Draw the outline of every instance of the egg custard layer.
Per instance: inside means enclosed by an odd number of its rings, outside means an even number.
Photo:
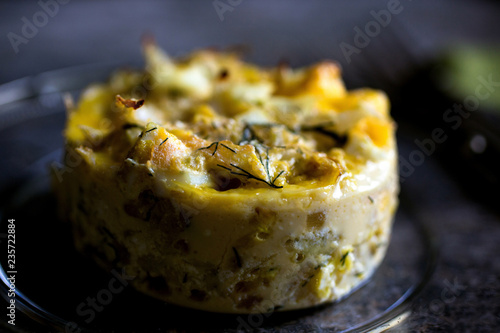
[[[137,290],[174,304],[216,312],[249,313],[303,308],[340,299],[369,277],[383,259],[389,240],[398,191],[395,128],[389,114],[388,100],[382,92],[368,89],[346,91],[338,65],[325,61],[305,68],[293,69],[283,65],[272,69],[260,68],[242,61],[236,54],[209,50],[196,51],[184,59],[172,59],[151,43],[145,46],[146,67],[144,71],[122,70],[114,73],[106,84],[94,84],[85,90],[76,106],[68,102],[68,118],[65,133],[65,167],[56,171],[53,181],[62,219],[71,221],[77,249],[95,259],[102,267],[124,269]]]

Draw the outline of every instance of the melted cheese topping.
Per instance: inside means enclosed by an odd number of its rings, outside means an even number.
[[[260,69],[243,62],[234,55],[203,50],[176,62],[151,44],[145,50],[147,63],[145,72],[121,71],[116,73],[107,85],[95,85],[85,91],[77,108],[70,111],[66,135],[67,140],[93,167],[104,170],[119,168],[126,162],[147,165],[153,174],[197,187],[219,191],[262,188],[275,189],[298,186],[307,188],[330,185],[360,173],[365,165],[385,159],[394,148],[394,126],[388,115],[388,100],[382,92],[366,89],[347,92],[343,84],[338,66],[330,62],[323,62],[304,69],[292,69],[281,66],[275,69]]]

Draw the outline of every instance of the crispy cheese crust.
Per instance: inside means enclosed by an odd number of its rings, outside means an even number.
[[[285,66],[269,69],[259,68],[244,62],[235,54],[206,50],[196,52],[183,59],[171,59],[153,44],[145,46],[146,67],[144,71],[120,70],[105,84],[95,84],[86,89],[76,107],[70,107],[66,130],[66,161],[73,162],[54,177],[54,187],[59,199],[61,217],[72,222],[76,248],[92,256],[104,268],[121,267],[136,278],[131,283],[140,291],[175,304],[215,312],[244,313],[303,308],[341,298],[371,275],[383,258],[389,241],[392,220],[397,204],[397,164],[393,122],[390,117],[388,100],[382,92],[366,89],[346,91],[339,68],[334,62],[323,62],[304,68],[292,69]]]

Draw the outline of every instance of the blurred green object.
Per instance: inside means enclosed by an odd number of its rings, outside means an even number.
[[[488,111],[492,111],[500,116],[500,45],[492,46],[462,45],[449,48],[444,53],[438,71],[436,79],[439,86],[444,92],[457,99],[462,100],[468,96],[473,96],[477,95],[479,86],[484,85],[484,80],[491,82],[487,87],[481,88],[481,92],[485,94],[488,93],[488,97],[480,100],[480,110]]]

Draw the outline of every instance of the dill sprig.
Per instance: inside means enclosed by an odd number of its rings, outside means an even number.
[[[350,251],[348,251],[341,257],[340,262],[342,266],[344,266],[346,261],[347,256],[349,255]]]
[[[301,287],[305,287],[310,281],[314,276],[314,274],[313,274],[309,276],[308,276],[306,280],[302,283]]]
[[[224,147],[232,152],[236,154],[236,151],[224,144],[220,143],[221,146]]]
[[[223,165],[218,164],[216,165],[228,171],[232,174],[246,177],[248,179],[254,179],[261,182],[265,183],[271,187],[274,188],[283,188],[283,186],[279,186],[275,184],[275,182],[278,178],[284,171],[280,172],[274,179],[275,180],[269,181],[267,180],[256,176],[244,169],[232,163],[229,165],[239,171],[236,171],[230,168]]]
[[[125,123],[122,127],[123,130],[125,130],[133,128],[141,128],[142,126],[138,124],[132,123]]]
[[[218,149],[219,145],[227,149],[236,154],[237,152],[233,149],[224,144],[219,142],[220,141],[216,141],[206,147],[199,148],[198,150],[209,149],[213,146],[215,145],[214,152],[213,150],[212,156],[214,156]]]
[[[227,170],[231,172],[233,170],[223,165],[218,164],[216,165]]]
[[[253,145],[258,157],[260,162],[264,168],[265,169],[268,180],[270,180],[271,179],[269,169],[269,149],[267,146],[263,146],[266,151],[266,162],[263,161],[261,153],[258,146],[254,144],[255,145]]]
[[[168,137],[160,143],[159,146],[163,145],[169,138]]]
[[[283,170],[273,179],[272,183],[274,184],[279,177],[284,173],[284,170]]]
[[[310,126],[303,126],[299,129],[302,131],[314,131],[324,135],[328,136],[336,141],[341,145],[344,145],[347,141],[347,136],[345,135],[340,135],[332,130],[327,128],[331,128],[334,124],[334,122],[328,122],[324,123]]]
[[[283,127],[289,131],[293,133],[295,132],[284,124],[270,123],[266,123],[268,124],[245,124],[242,137],[238,143],[239,145],[244,142],[249,142],[254,140],[258,142],[260,144],[265,145],[263,139],[255,132],[254,127],[259,127],[269,129],[275,127]],[[284,147],[282,146],[277,146],[280,147]]]
[[[269,147],[265,145],[263,140],[257,135],[250,124],[245,124],[242,137],[238,144],[239,145],[244,144],[251,144],[254,148],[256,154],[266,173],[266,179],[259,177],[244,169],[234,164],[230,163],[231,168],[217,163],[217,166],[230,172],[231,174],[245,177],[248,179],[253,179],[264,183],[273,188],[283,188],[283,186],[279,186],[275,184],[276,180],[284,173],[284,169],[273,179],[270,174],[270,168]],[[214,156],[218,149],[219,145],[235,153],[238,153],[228,146],[216,141],[206,147],[199,148],[198,150],[206,149],[210,149],[215,146],[212,156]],[[260,150],[265,150],[265,160],[263,157],[263,152]]]
[[[146,131],[142,131],[139,135],[139,138],[142,138],[144,134],[145,134],[157,129],[157,127],[153,127],[155,128],[152,128]]]
[[[232,247],[233,252],[235,256],[236,262],[238,267],[241,268],[242,266],[241,258],[240,257],[238,252],[235,247]]]
[[[268,178],[269,179],[271,179],[269,168],[269,149],[270,148],[266,147],[266,165],[265,167]]]
[[[245,142],[257,141],[260,144],[264,144],[264,140],[257,135],[253,128],[254,125],[249,124],[245,124],[245,126],[243,130],[243,134],[241,139],[238,144],[239,145],[240,145]]]

